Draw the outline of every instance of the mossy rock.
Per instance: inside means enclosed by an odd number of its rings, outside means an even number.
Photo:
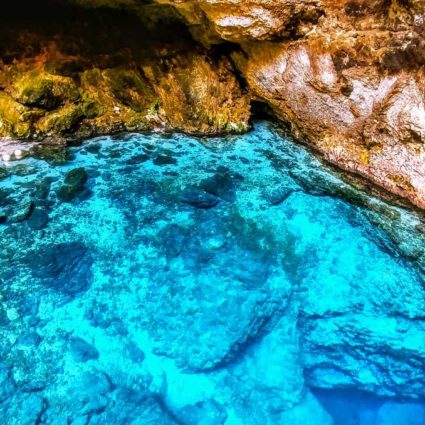
[[[31,165],[27,163],[18,163],[12,167],[12,174],[15,176],[24,177],[36,174],[37,172],[37,167]]]
[[[83,93],[81,97],[81,110],[86,118],[87,118],[91,119],[101,115],[104,113],[104,109],[102,105],[98,102],[85,93]]]
[[[73,159],[73,156],[69,150],[64,145],[44,144],[40,144],[33,148],[32,154],[35,158],[40,159],[45,161],[51,165],[62,165]]]
[[[13,214],[9,216],[8,217],[7,221],[11,223],[18,223],[26,220],[30,215],[34,207],[34,203],[32,199],[28,196],[29,197],[26,197],[22,200],[15,206],[13,210]]]
[[[59,110],[51,113],[41,119],[37,124],[37,129],[45,134],[63,134],[72,130],[84,117],[84,113],[80,105],[67,105]]]
[[[34,71],[22,77],[22,78],[15,83],[14,98],[20,103],[27,106],[40,108],[47,110],[51,110],[56,108],[68,101],[72,102],[77,100],[79,96],[79,92],[77,87],[71,78],[55,76],[41,71]]]
[[[87,172],[84,168],[80,167],[72,170],[67,174],[65,178],[64,183],[58,190],[57,195],[60,200],[64,202],[70,202],[83,193],[87,192],[87,188],[85,187],[88,177]]]
[[[51,61],[45,65],[45,69],[48,73],[53,74],[60,75],[58,76],[74,77],[78,76],[86,68],[86,64],[85,64],[80,61],[73,59],[63,59],[61,60]]]
[[[81,93],[80,104],[86,118],[91,119],[102,117],[106,115],[112,115],[116,121],[119,114],[115,112],[114,107],[120,104],[114,97],[104,75],[100,69],[95,68],[84,72],[80,76],[80,91]],[[99,120],[99,125],[95,125],[98,129],[103,127],[103,117]],[[88,125],[94,125],[92,122]]]
[[[3,180],[9,176],[9,173],[6,168],[2,167],[0,167],[0,181]]]
[[[163,154],[159,154],[153,159],[153,163],[156,165],[161,166],[169,165],[173,165],[177,164],[177,160],[173,157],[171,155]]]
[[[9,136],[19,138],[29,138],[32,133],[32,115],[28,115],[30,111],[25,106],[21,105],[6,93],[0,91],[0,135],[5,136]]]
[[[66,176],[64,181],[65,183],[70,185],[79,186],[83,185],[87,182],[88,176],[87,172],[84,167],[80,167],[70,171]]]
[[[45,209],[41,208],[35,208],[30,215],[27,222],[29,227],[33,230],[40,230],[46,227],[47,226],[49,217]]]
[[[147,129],[148,127],[148,123],[144,114],[132,112],[129,116],[125,121],[124,124],[126,130],[129,131],[142,131]]]
[[[97,68],[93,68],[84,72],[80,75],[81,85],[82,86],[89,85],[94,86],[98,85],[101,80],[103,79],[102,72],[101,70]]]
[[[70,202],[78,195],[81,190],[77,190],[73,187],[69,185],[62,185],[57,192],[57,195],[59,199],[63,202]]]
[[[103,75],[104,75],[108,86],[112,94],[119,102],[137,112],[143,112],[151,102],[153,96],[153,92],[150,86],[143,79],[137,71],[118,68],[104,70]]]

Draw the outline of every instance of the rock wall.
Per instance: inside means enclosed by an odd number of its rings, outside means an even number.
[[[86,65],[74,76],[56,76],[50,71],[53,58],[66,67],[76,57],[63,54],[64,36],[59,37],[54,47],[46,41],[40,53],[11,64],[0,61],[0,112],[1,120],[0,135],[18,137],[42,137],[76,133],[83,135],[120,130],[175,129],[193,133],[212,134],[243,131],[248,128],[249,99],[266,103],[277,117],[289,125],[294,136],[314,146],[326,160],[348,171],[359,175],[420,207],[425,208],[425,0],[309,0],[301,2],[290,0],[155,0],[156,5],[137,0],[108,1],[104,0],[89,1],[71,0],[70,3],[98,8],[92,15],[103,15],[105,5],[130,10],[133,17],[138,16],[138,31],[124,31],[126,41],[118,46],[121,57],[114,56],[114,64],[102,64],[92,56],[84,57]],[[51,105],[23,96],[29,82],[37,88],[54,86],[59,93]],[[80,53],[99,30],[94,31],[93,18],[85,17],[90,36],[80,40]],[[117,31],[102,41],[108,43],[121,32]],[[193,39],[188,36],[183,24],[188,28]],[[115,10],[112,16],[119,17],[121,12]],[[120,28],[119,18],[113,24]]]
[[[182,131],[188,133],[214,134],[247,131],[249,115],[249,98],[243,93],[233,72],[229,59],[220,54],[211,54],[192,40],[185,28],[174,17],[170,8],[151,6],[138,11],[138,15],[114,10],[82,10],[69,6],[57,6],[52,10],[34,10],[36,17],[31,23],[17,11],[11,11],[12,23],[1,28],[0,59],[0,135],[16,138],[57,139],[81,137],[124,130],[133,131],[162,129]],[[50,22],[52,12],[56,14],[54,23]]]
[[[253,98],[266,102],[278,117],[289,123],[295,136],[310,143],[322,153],[325,159],[349,171],[360,175],[421,207],[425,207],[425,40],[425,4],[424,0],[414,1],[311,0],[298,3],[292,0],[216,1],[180,1],[158,0],[174,5],[191,26],[193,34],[205,43],[214,43],[221,39],[240,44],[241,50],[232,56],[246,81]]]

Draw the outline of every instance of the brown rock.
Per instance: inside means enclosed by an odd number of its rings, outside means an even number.
[[[166,6],[142,6],[133,17],[123,12],[101,9],[95,11],[70,8],[58,2],[57,21],[49,19],[50,13],[44,16],[42,5],[34,10],[35,18],[31,22],[20,16],[20,10],[11,11],[11,25],[0,25],[0,58],[5,58],[0,64],[0,136],[33,139],[63,139],[88,136],[125,130],[135,131],[160,129],[206,134],[235,133],[248,130],[250,114],[250,100],[239,84],[229,59],[222,54],[209,55],[208,51],[193,40],[181,22],[176,21],[174,9]],[[115,3],[99,1],[90,3],[95,7]],[[136,4],[127,1],[125,5]]]
[[[425,55],[424,51],[425,5],[424,1],[350,0],[324,0],[301,2],[280,0],[272,2],[267,0],[245,1],[183,1],[157,0],[161,2],[173,3],[191,26],[204,26],[204,33],[213,31],[224,40],[240,43],[242,50],[233,54],[233,58],[245,79],[253,97],[268,104],[279,118],[290,124],[295,136],[309,143],[320,151],[327,160],[349,171],[360,175],[421,207],[425,207]]]
[[[280,118],[290,123],[296,136],[307,141],[318,149],[327,160],[347,170],[368,178],[396,194],[405,197],[418,206],[425,207],[425,107],[423,83],[425,76],[423,70],[409,73],[405,72],[391,75],[381,74],[377,67],[353,67],[344,71],[344,80],[341,79],[330,52],[320,51],[307,42],[297,42],[287,45],[272,45],[266,46],[262,43],[250,46],[248,50],[248,60],[239,59],[239,65],[253,93],[266,101]]]
[[[165,3],[174,5],[191,25],[203,25],[207,22],[211,23],[210,28],[223,39],[234,42],[241,42],[249,40],[272,40],[303,32],[302,27],[316,22],[323,12],[319,0],[294,1],[290,0],[238,0],[234,1],[224,0],[209,1],[205,0],[196,1],[166,0],[158,0],[158,3]]]

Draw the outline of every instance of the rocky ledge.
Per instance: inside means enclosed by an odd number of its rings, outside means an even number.
[[[37,3],[38,19],[23,19],[21,11],[3,15],[14,24],[1,29],[0,74],[0,135],[16,138],[50,138],[83,136],[126,129],[132,130],[175,129],[191,133],[214,134],[245,131],[248,127],[251,102],[261,102],[277,117],[289,125],[294,136],[316,148],[326,160],[348,171],[359,175],[425,209],[425,0],[307,0],[302,2],[291,0],[120,0],[71,0],[69,7],[57,0]],[[53,7],[59,11],[53,24],[47,17]],[[47,12],[43,13],[42,3],[46,3]]]

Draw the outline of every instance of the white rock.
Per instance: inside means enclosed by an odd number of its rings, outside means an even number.
[[[22,150],[18,149],[19,150],[15,150],[14,153],[14,154],[17,159],[21,159],[23,158],[23,154],[24,154]]]
[[[225,242],[224,238],[217,237],[215,238],[208,239],[207,246],[209,249],[218,250],[222,248],[224,246]]]

